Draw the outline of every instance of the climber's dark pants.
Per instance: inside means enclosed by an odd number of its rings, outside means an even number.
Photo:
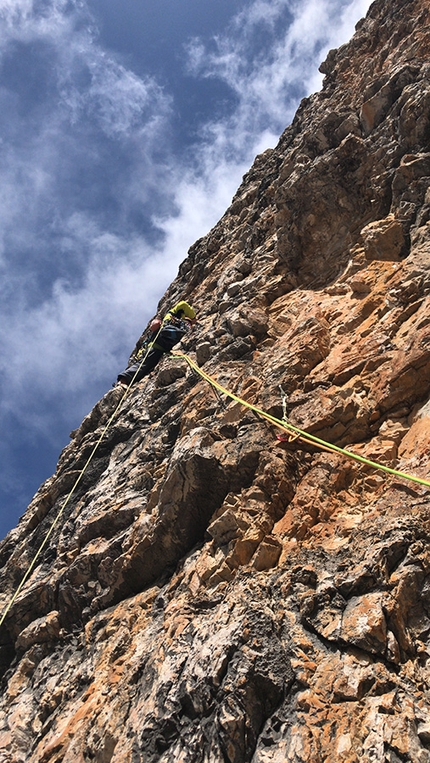
[[[134,378],[134,382],[139,381],[151,372],[155,367],[164,353],[160,350],[152,348],[149,351],[142,365],[140,360],[130,366],[124,371],[119,374],[117,378],[118,381],[123,382],[129,385]]]

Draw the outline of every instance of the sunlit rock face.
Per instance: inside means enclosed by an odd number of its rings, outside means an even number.
[[[234,401],[219,396],[181,360],[166,358],[151,376],[134,387],[97,449],[0,632],[3,681],[0,722],[0,763],[337,763],[430,762],[429,640],[430,636],[430,489],[313,447],[278,442],[274,427]],[[159,307],[161,313],[178,298],[188,299],[198,311],[199,326],[182,347],[210,374],[242,398],[281,417],[283,388],[289,420],[316,436],[378,462],[429,480],[430,446],[430,14],[427,0],[376,0],[350,43],[330,53],[321,68],[325,75],[323,90],[304,101],[276,147],[257,158],[219,224],[193,246]],[[0,546],[2,603],[7,604],[69,493],[122,394],[112,388],[85,419],[61,455],[56,474],[41,487],[21,521]]]

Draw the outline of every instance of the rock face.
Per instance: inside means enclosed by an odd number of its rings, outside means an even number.
[[[166,358],[152,376],[134,387],[104,437],[0,630],[3,683],[0,711],[0,763],[284,763],[430,762],[430,489],[313,447],[276,441],[274,427],[237,403],[220,397],[180,359]],[[179,298],[187,299],[198,309],[199,326],[183,347],[208,372],[243,399],[282,417],[282,386],[291,422],[323,439],[387,465],[429,480],[430,438],[430,14],[427,0],[376,0],[350,43],[330,53],[320,69],[326,74],[322,91],[305,100],[275,149],[258,156],[222,219],[208,235],[195,243],[161,303],[160,313]],[[122,392],[114,388],[94,407],[61,455],[56,474],[41,487],[19,524],[0,545],[2,605],[6,606],[90,455]]]

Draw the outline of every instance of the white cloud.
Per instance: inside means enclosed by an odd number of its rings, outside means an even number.
[[[24,200],[30,217],[37,218],[39,199],[49,192],[63,142],[67,145],[72,139],[64,124],[64,108],[72,123],[95,124],[108,135],[132,140],[137,169],[130,168],[125,198],[137,193],[143,203],[152,185],[160,184],[175,214],[152,215],[154,223],[165,236],[154,260],[146,241],[133,238],[125,231],[114,235],[100,228],[100,222],[81,212],[73,212],[62,223],[62,253],[85,251],[87,258],[81,283],[77,291],[61,278],[45,301],[9,316],[8,341],[10,348],[24,344],[30,331],[33,337],[32,350],[23,369],[10,363],[4,373],[12,372],[14,380],[21,376],[21,393],[28,377],[55,392],[56,378],[62,377],[61,385],[79,386],[83,369],[104,343],[103,336],[109,335],[109,342],[116,347],[154,310],[149,304],[174,275],[191,242],[206,233],[227,206],[242,176],[255,154],[277,139],[280,130],[287,125],[297,104],[297,89],[304,93],[323,54],[339,36],[352,31],[352,23],[368,3],[360,0],[331,3],[327,0],[255,0],[235,18],[227,35],[216,39],[216,51],[209,52],[201,41],[194,41],[189,48],[189,63],[196,76],[220,77],[234,89],[239,99],[237,109],[228,117],[202,126],[199,144],[195,145],[193,167],[184,167],[181,157],[172,165],[152,159],[148,143],[156,144],[168,121],[171,100],[152,78],[140,78],[110,57],[96,43],[90,23],[77,31],[73,28],[82,6],[74,6],[74,22],[68,3],[57,0],[44,4],[44,13],[35,13],[35,3],[1,0],[0,10],[6,21],[2,36],[25,40],[43,35],[56,45],[62,109],[53,111],[40,127],[33,152],[10,155],[0,192],[3,196],[8,224],[16,224]],[[261,49],[250,43],[263,27],[274,35],[272,45]],[[91,363],[92,373],[105,374],[112,357],[107,351],[103,365]],[[44,371],[46,353],[55,372],[48,380]],[[73,370],[69,369],[66,347],[73,352]],[[16,178],[26,166],[24,184]],[[149,170],[144,178],[139,172],[145,166]]]
[[[64,0],[0,0],[0,47],[3,62],[20,45],[45,46],[51,61],[45,89],[23,116],[21,96],[10,88],[0,91],[0,103],[7,105],[7,120],[0,118],[0,138],[3,142],[0,163],[0,265],[3,252],[0,358],[3,415],[13,412],[25,427],[49,435],[50,427],[61,414],[75,427],[99,390],[109,386],[126,361],[131,348],[192,243],[207,232],[224,211],[255,155],[274,143],[293,117],[299,98],[320,86],[316,70],[328,49],[348,39],[355,23],[368,6],[367,0],[257,0],[248,3],[223,36],[211,41],[193,40],[188,47],[188,66],[197,78],[216,77],[226,82],[236,96],[236,107],[222,117],[202,124],[191,151],[174,155],[169,138],[172,98],[152,76],[138,76],[99,45],[94,24],[83,2]],[[144,211],[146,229],[139,233],[129,220]]]
[[[110,137],[130,136],[143,133],[147,140],[158,134],[163,121],[169,114],[171,99],[153,78],[138,76],[110,57],[94,43],[88,31],[71,36],[69,45],[60,47],[60,88],[63,104],[69,108],[71,120],[74,124],[85,116],[94,117],[103,131]],[[79,80],[86,82],[84,88]]]
[[[77,4],[68,0],[49,0],[42,2],[35,0],[0,0],[0,17],[1,23],[0,30],[1,54],[3,55],[13,43],[19,42],[26,43],[36,40],[48,40],[52,43],[64,38],[73,29]]]
[[[57,401],[76,391],[86,401],[87,391],[103,379],[114,379],[146,320],[150,317],[161,289],[168,283],[154,272],[154,260],[147,262],[150,251],[147,242],[129,229],[127,218],[129,206],[147,203],[165,181],[166,157],[157,160],[169,123],[171,99],[151,76],[139,77],[100,47],[84,4],[52,0],[44,3],[0,0],[0,64],[18,61],[17,51],[27,56],[30,67],[36,50],[35,66],[48,61],[39,71],[23,71],[22,79],[2,77],[0,127],[0,264],[2,271],[0,310],[0,362],[2,393],[0,410],[4,415],[13,412],[28,428],[49,429],[47,422],[58,414]],[[27,77],[34,77],[34,94],[25,90]],[[103,197],[116,209],[110,221]],[[41,411],[46,400],[51,400],[50,411]],[[170,273],[164,262],[158,273]]]
[[[66,238],[73,209],[99,204],[99,213],[103,212],[103,198],[109,196],[119,215],[124,209],[124,236],[129,235],[125,218],[129,204],[143,204],[154,196],[166,169],[158,157],[169,126],[171,99],[152,77],[139,77],[98,46],[84,4],[56,1],[42,3],[0,0],[0,37],[4,63],[9,59],[13,68],[26,55],[28,70],[21,73],[21,81],[14,73],[11,85],[6,77],[0,92],[0,139],[2,150],[0,156],[0,265],[5,275],[2,287],[3,297],[11,282],[22,292],[13,299],[20,302],[26,292],[27,278],[47,256],[56,236]],[[34,77],[34,93],[26,91],[26,80]],[[23,45],[18,54],[14,46],[18,42]],[[95,210],[95,225],[99,225],[98,214]],[[81,240],[84,251],[88,253],[88,246]],[[19,286],[15,279],[17,272],[21,280]]]
[[[232,25],[232,35],[214,38],[212,45],[205,46],[201,40],[192,40],[188,46],[189,70],[197,76],[219,78],[226,82],[239,98],[239,105],[229,122],[206,126],[217,141],[234,141],[236,147],[249,143],[249,138],[261,134],[265,125],[270,124],[272,133],[279,133],[290,121],[297,106],[298,98],[320,88],[322,79],[317,70],[329,49],[347,40],[354,31],[354,25],[370,4],[368,0],[257,0],[239,14]],[[257,42],[262,29],[271,32],[272,39],[263,52]]]

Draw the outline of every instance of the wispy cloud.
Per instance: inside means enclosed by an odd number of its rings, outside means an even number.
[[[86,118],[96,125],[111,138],[141,137],[152,143],[169,112],[171,99],[151,76],[138,76],[113,59],[95,43],[93,36],[88,29],[83,32],[75,33],[70,37],[71,45],[66,47],[61,43],[59,50],[59,80],[58,84],[63,106],[68,108],[70,121],[75,125]]]
[[[206,137],[211,136],[215,145],[227,147],[243,152],[243,147],[261,140],[262,135],[273,141],[292,119],[300,98],[320,88],[323,79],[317,69],[329,49],[346,41],[354,31],[354,24],[367,10],[370,4],[368,0],[256,0],[233,19],[228,35],[214,37],[209,43],[198,39],[191,40],[188,46],[188,64],[190,73],[197,77],[221,78],[236,94],[239,104],[230,118],[204,125]]]
[[[319,87],[322,78],[315,71],[328,50],[349,38],[355,22],[367,9],[369,0],[256,0],[248,2],[223,34],[210,40],[190,40],[186,53],[188,70],[198,81],[208,77],[221,79],[235,96],[223,115],[200,124],[193,146],[181,154],[171,139],[174,98],[153,76],[139,75],[102,47],[94,20],[83,0],[0,0],[0,206],[0,268],[2,275],[0,290],[0,417],[14,417],[16,430],[4,433],[6,449],[9,436],[25,438],[25,432],[47,435],[59,418],[72,428],[121,369],[136,339],[194,240],[207,232],[224,211],[255,154],[276,143],[280,133],[291,120],[300,98]],[[15,481],[10,472],[5,480]]]

